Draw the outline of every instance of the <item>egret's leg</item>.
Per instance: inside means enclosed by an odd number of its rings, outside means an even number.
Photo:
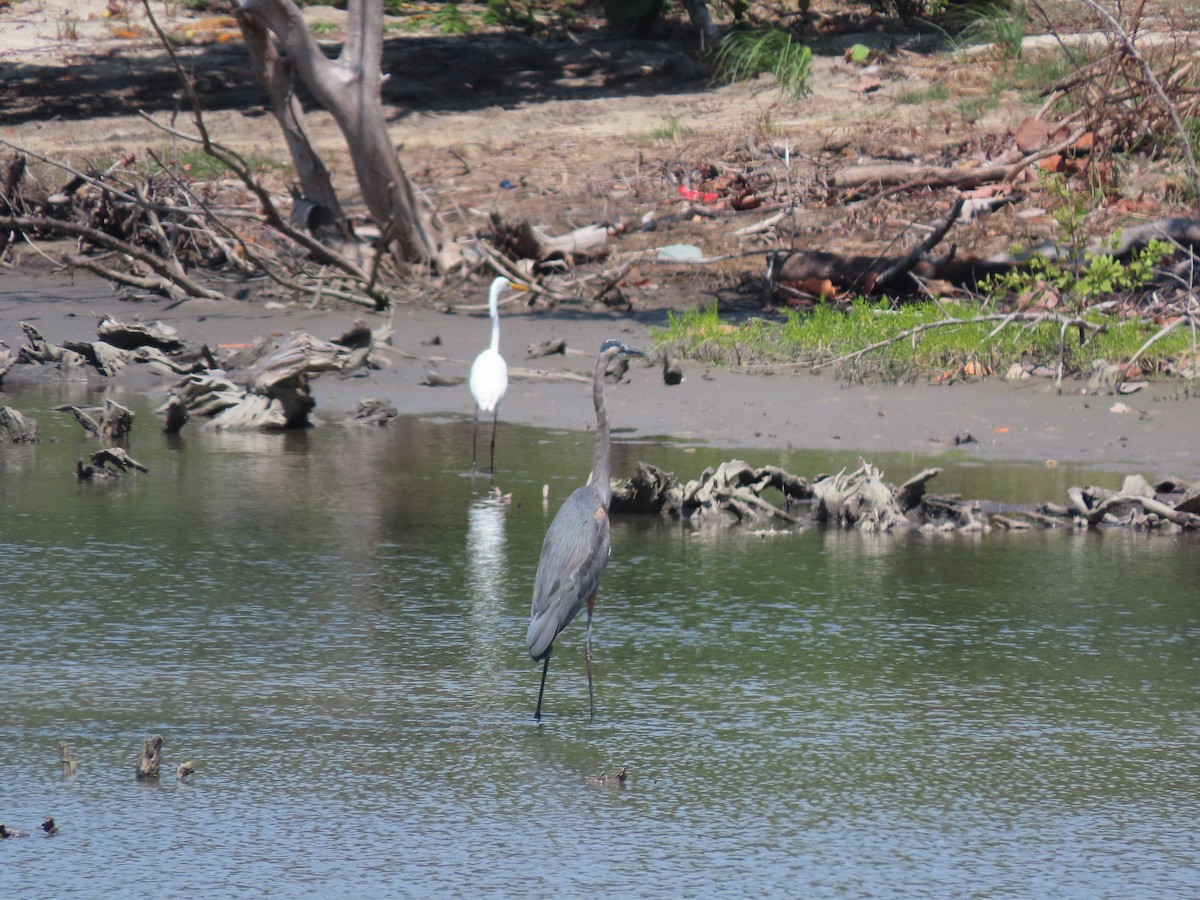
[[[549,660],[552,648],[546,651],[544,661],[538,698],[534,716],[535,720],[540,722],[542,702],[548,667]]]
[[[593,682],[591,662],[592,657],[591,652],[591,639],[590,635],[591,625],[591,610],[589,610],[587,622],[585,648],[585,654],[589,693],[589,705],[590,713],[589,722],[594,721],[594,716],[595,712]]]
[[[472,472],[477,471],[477,436],[479,413],[479,406],[476,404],[475,409],[473,429],[472,452]]]
[[[494,475],[494,457],[496,433],[499,406],[497,406],[494,412],[493,425],[490,448],[490,463],[489,472]]]

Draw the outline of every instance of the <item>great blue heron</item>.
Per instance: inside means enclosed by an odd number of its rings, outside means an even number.
[[[498,277],[492,282],[489,294],[489,311],[492,327],[490,347],[479,354],[473,362],[469,379],[469,387],[476,404],[473,431],[472,472],[477,471],[477,430],[480,410],[493,413],[493,423],[489,471],[494,472],[494,454],[498,407],[507,390],[508,384],[507,366],[499,350],[499,314],[497,305],[501,294],[508,289],[521,291],[528,290],[525,286],[515,283],[504,277]]]
[[[610,546],[608,508],[611,496],[610,479],[611,470],[610,445],[603,382],[608,365],[614,358],[647,355],[610,338],[601,347],[596,361],[592,390],[597,423],[593,464],[588,484],[572,492],[557,512],[545,536],[535,579],[527,644],[531,658],[544,662],[534,719],[539,721],[548,666],[554,640],[585,606],[587,611],[587,633],[585,647],[588,680],[590,717],[594,720],[594,698],[591,665],[590,627],[598,584],[608,561]]]

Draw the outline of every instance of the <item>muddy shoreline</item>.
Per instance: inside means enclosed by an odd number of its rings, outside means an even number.
[[[733,370],[684,361],[684,383],[666,386],[659,366],[632,367],[626,381],[608,389],[611,420],[622,435],[736,449],[896,452],[995,462],[1071,462],[1158,477],[1200,478],[1200,399],[1184,397],[1183,385],[1167,382],[1124,397],[1083,395],[1084,382],[1069,380],[1059,396],[1050,380],[945,385],[844,386],[831,376],[780,367],[770,371]],[[188,301],[178,304],[155,298],[126,299],[92,276],[8,272],[0,293],[0,339],[14,350],[25,341],[19,323],[32,322],[51,342],[95,339],[95,326],[105,314],[122,321],[162,321],[176,328],[188,344],[235,345],[300,329],[326,340],[338,336],[360,318],[378,329],[388,318],[352,309],[313,309],[251,301]],[[354,377],[321,377],[314,384],[318,419],[343,420],[362,398],[391,401],[402,414],[470,416],[474,408],[467,386],[433,387],[423,384],[431,371],[445,378],[465,377],[474,356],[486,345],[490,328],[485,312],[447,313],[426,307],[400,306],[392,314],[392,365]],[[600,342],[614,336],[650,350],[654,329],[666,326],[666,311],[625,313],[572,311],[531,312],[517,303],[502,309],[501,349],[511,369],[587,375]],[[593,425],[587,386],[579,382],[522,377],[517,371],[502,406],[501,421],[540,427],[586,430]],[[164,399],[172,380],[133,365],[113,380],[112,389]],[[0,401],[20,407],[19,389],[32,375],[19,365],[6,379]],[[525,347],[553,338],[567,341],[567,354],[527,360]]]

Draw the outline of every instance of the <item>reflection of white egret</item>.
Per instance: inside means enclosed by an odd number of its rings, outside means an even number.
[[[494,454],[498,407],[506,392],[508,384],[507,366],[499,350],[499,323],[498,300],[504,289],[527,290],[524,286],[512,282],[504,277],[498,277],[492,283],[489,294],[489,309],[492,325],[490,346],[477,356],[472,366],[469,379],[469,387],[476,404],[473,431],[472,471],[477,471],[477,431],[480,411],[493,413],[493,422],[489,471],[494,473]]]
[[[468,510],[467,545],[467,557],[469,561],[472,595],[479,600],[490,600],[500,595],[506,566],[505,502],[501,497],[492,494],[471,504]]]
[[[647,355],[616,340],[606,340],[599,350],[593,377],[593,400],[597,423],[593,466],[588,484],[575,490],[560,507],[545,536],[535,579],[527,644],[531,658],[544,662],[535,716],[540,722],[542,700],[549,660],[555,638],[586,605],[587,613],[587,633],[585,647],[589,692],[590,715],[594,720],[594,702],[591,666],[590,627],[599,580],[607,564],[610,548],[608,509],[611,496],[611,452],[602,378],[613,359]]]
[[[469,633],[476,646],[469,658],[480,667],[476,681],[477,689],[486,684],[492,684],[494,679],[489,676],[501,670],[504,662],[503,644],[496,641],[494,636],[503,634],[507,570],[506,543],[506,503],[502,497],[493,494],[472,502],[468,509],[466,541],[466,555],[468,562],[467,582],[470,623]]]

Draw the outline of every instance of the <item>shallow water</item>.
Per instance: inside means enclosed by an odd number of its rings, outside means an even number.
[[[523,651],[531,585],[542,536],[555,508],[590,466],[590,436],[501,426],[496,482],[512,501],[487,497],[488,478],[465,478],[470,422],[414,419],[385,431],[328,426],[293,435],[158,434],[143,408],[130,452],[152,470],[107,486],[76,483],[73,462],[90,449],[72,420],[45,412],[58,399],[31,395],[14,404],[43,421],[43,444],[0,449],[0,821],[33,831],[52,814],[62,834],[0,843],[0,895],[116,896],[149,889],[161,896],[315,896],[349,888],[379,896],[681,896],[1182,897],[1200,885],[1200,717],[1197,706],[1197,544],[1179,538],[1039,532],[978,537],[868,536],[815,530],[763,539],[723,527],[690,533],[674,522],[618,517],[593,631],[599,715],[589,726],[580,622],[562,634],[551,665],[543,725],[531,721],[540,670]],[[1115,480],[1116,476],[1070,469],[949,464],[936,488],[1017,504],[1061,496],[1066,484]],[[641,441],[616,446],[614,470],[623,475],[640,459],[690,478],[730,453]],[[858,462],[826,455],[745,453],[807,476]],[[132,769],[143,738],[165,736],[162,783],[137,784]],[[873,460],[899,481],[935,461],[895,456]],[[57,742],[68,740],[80,769],[69,782],[58,779]],[[585,777],[627,766],[624,788],[588,786]],[[186,758],[198,764],[190,784],[176,784],[173,768]]]

